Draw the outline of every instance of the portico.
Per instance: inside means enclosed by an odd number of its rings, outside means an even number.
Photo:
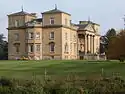
[[[95,48],[94,50],[95,44],[94,45],[95,41],[94,43],[95,39],[95,35],[86,34],[80,35],[82,34],[78,34],[79,40],[79,46],[78,44],[79,48],[78,46],[79,50],[79,51],[84,52],[84,54],[90,53],[93,54],[95,53]]]
[[[79,57],[80,59],[84,59],[86,57],[84,56],[93,55],[97,53],[97,50],[96,50],[99,46],[99,41],[96,40],[99,40],[99,37],[97,33],[99,31],[94,31],[96,30],[93,24],[94,23],[87,22],[89,23],[82,23],[81,25],[81,23],[78,25],[76,26],[79,26],[78,35],[78,52],[79,50],[78,54],[79,52]]]

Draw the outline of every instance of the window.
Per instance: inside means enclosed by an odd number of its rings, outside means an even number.
[[[67,33],[65,33],[65,40],[67,40]]]
[[[54,18],[50,18],[50,24],[53,25],[54,23]]]
[[[19,25],[19,21],[17,20],[15,20],[15,27],[18,27]]]
[[[50,52],[54,52],[54,45],[55,47],[54,43],[50,43]]]
[[[33,45],[29,45],[29,52],[33,52],[34,50],[34,46]]]
[[[72,53],[72,42],[70,45],[70,50]]]
[[[19,46],[18,45],[16,46],[15,47],[17,54],[19,51]]]
[[[30,33],[29,34],[29,39],[33,39],[34,37],[34,33],[32,32]]]
[[[37,32],[36,35],[36,39],[40,39],[40,32]]]
[[[36,51],[39,52],[40,52],[40,45],[36,45]]]
[[[54,32],[51,32],[50,35],[50,39],[53,40],[54,38]]]
[[[66,27],[68,25],[68,21],[66,17],[65,22]]]
[[[15,33],[15,41],[19,41],[19,33]]]
[[[65,47],[65,52],[68,53],[68,44],[66,42]]]

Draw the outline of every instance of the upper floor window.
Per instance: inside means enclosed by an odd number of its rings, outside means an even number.
[[[40,32],[37,32],[36,35],[36,39],[40,39]]]
[[[36,45],[36,51],[39,52],[40,52],[40,45]]]
[[[50,32],[50,39],[52,39],[53,41],[54,37],[54,32]]]
[[[15,20],[15,27],[18,27],[19,25],[19,21],[17,20]]]
[[[15,33],[15,41],[19,41],[19,33]]]
[[[54,23],[54,18],[50,18],[50,24],[53,25]]]
[[[29,34],[29,39],[33,39],[34,38],[34,34],[35,33],[31,32]]]

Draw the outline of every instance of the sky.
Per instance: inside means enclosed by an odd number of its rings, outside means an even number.
[[[74,23],[78,23],[81,19],[81,21],[88,20],[89,16],[90,18],[90,20],[96,23],[100,24],[100,34],[103,35],[107,32],[107,30],[111,28],[115,28],[117,30],[123,29],[124,27],[124,22],[123,20],[125,12],[125,0],[1,0],[0,5],[0,34],[3,33],[6,37],[8,36],[8,32],[6,28],[7,28],[8,24],[7,22],[8,20],[7,15],[11,13],[13,13],[21,11],[21,8],[23,5],[24,11],[31,13],[34,12],[38,13],[39,18],[40,17],[42,12],[49,10],[54,9],[56,3],[58,9],[66,12],[71,14],[72,18],[72,20]]]

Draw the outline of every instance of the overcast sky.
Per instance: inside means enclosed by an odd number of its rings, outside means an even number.
[[[0,33],[3,33],[6,37],[8,33],[7,33],[6,27],[7,29],[7,16],[5,15],[12,13],[21,11],[21,6],[23,5],[25,11],[28,12],[35,12],[39,14],[40,17],[40,13],[44,11],[49,10],[54,8],[55,4],[57,4],[58,8],[59,9],[66,12],[70,13],[72,16],[72,20],[74,23],[78,23],[79,20],[87,20],[90,15],[91,20],[101,25],[101,32],[102,36],[109,28],[114,28],[118,30],[123,28],[124,26],[123,19],[122,19],[125,13],[125,0],[1,0],[0,5]]]

